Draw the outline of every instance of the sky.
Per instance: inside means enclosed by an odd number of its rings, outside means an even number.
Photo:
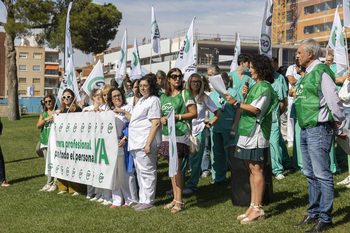
[[[258,36],[260,31],[264,5],[265,0],[179,0],[175,1],[165,0],[93,0],[93,2],[98,4],[111,3],[116,5],[117,9],[122,12],[122,19],[115,40],[111,41],[111,47],[115,47],[120,46],[124,30],[127,28],[128,32],[128,44],[133,44],[133,39],[135,36],[140,44],[143,38],[150,39],[151,9],[152,3],[154,7],[161,38],[174,38],[174,32],[182,30],[187,31],[194,16],[197,17],[194,26],[194,31],[203,34],[209,34],[234,35],[238,31],[241,36]],[[86,62],[92,62],[92,55],[87,56],[75,50],[74,53],[75,66],[84,66]],[[5,22],[6,12],[4,5],[0,2],[0,21]],[[20,40],[16,40],[17,45]]]

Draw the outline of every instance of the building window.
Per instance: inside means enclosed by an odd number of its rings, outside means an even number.
[[[307,14],[305,15],[310,14],[314,13],[314,5],[310,6],[308,6],[304,8],[304,14]]]
[[[19,65],[19,71],[27,71],[27,66],[25,65]]]
[[[287,22],[289,22],[293,21],[293,12],[294,11],[290,10],[288,11],[287,12],[287,17],[286,18]]]
[[[33,59],[42,59],[42,53],[34,53],[33,55]]]
[[[33,84],[40,84],[40,78],[33,78]]]
[[[19,90],[18,93],[20,96],[26,95],[27,94],[26,90]]]
[[[41,71],[40,66],[41,65],[33,65],[33,71],[38,72],[40,72]]]
[[[293,29],[290,29],[286,31],[286,40],[288,41],[292,41],[293,39]]]
[[[19,78],[19,83],[26,83],[26,78]]]
[[[34,96],[40,96],[40,91],[34,91]]]
[[[22,59],[27,59],[28,57],[28,53],[26,52],[20,52],[19,54],[19,58]]]

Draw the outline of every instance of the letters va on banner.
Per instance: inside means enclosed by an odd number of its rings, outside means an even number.
[[[113,112],[108,112],[97,113],[93,112],[85,113],[77,113],[61,114],[54,117],[54,123],[51,129],[49,138],[48,153],[46,164],[45,174],[48,175],[73,182],[85,184],[100,188],[115,190],[116,165],[118,153],[123,153],[123,150],[119,150],[116,144],[118,141],[115,122],[115,116]]]

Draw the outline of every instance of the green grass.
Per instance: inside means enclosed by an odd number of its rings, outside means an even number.
[[[156,208],[147,211],[137,212],[130,208],[120,208],[112,209],[97,203],[87,201],[84,196],[59,195],[52,193],[37,191],[47,182],[44,174],[45,160],[36,155],[35,148],[39,138],[40,130],[35,129],[39,114],[23,116],[20,121],[10,122],[6,118],[2,118],[4,129],[0,142],[5,159],[7,181],[13,185],[8,188],[0,188],[0,232],[302,232],[312,227],[292,228],[293,224],[300,222],[308,206],[308,188],[306,178],[302,175],[286,172],[286,179],[279,181],[274,179],[274,202],[264,207],[267,219],[260,223],[248,225],[240,225],[236,219],[237,215],[244,213],[245,208],[232,205],[230,195],[230,187],[226,185],[209,185],[210,178],[200,179],[199,188],[193,195],[185,196],[186,210],[173,215],[169,210],[163,210],[163,205],[171,201],[173,197],[165,195],[165,191],[171,188],[170,180],[167,175],[167,163],[161,159],[159,163],[156,202]],[[334,228],[331,232],[349,232],[350,222],[350,190],[343,187],[335,186],[335,197],[333,215]],[[334,182],[338,182],[346,177],[346,172],[336,176]]]

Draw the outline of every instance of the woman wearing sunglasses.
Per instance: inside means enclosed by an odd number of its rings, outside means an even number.
[[[116,189],[112,190],[112,194],[113,204],[110,208],[114,208],[122,206],[126,207],[138,202],[137,199],[137,193],[135,175],[134,177],[133,160],[132,155],[130,151],[128,151],[128,129],[129,121],[127,117],[132,111],[132,107],[126,103],[124,92],[118,88],[112,88],[108,93],[108,97],[107,101],[109,109],[113,110],[115,113],[115,118],[117,133],[117,137],[120,139],[118,143],[119,150],[118,151],[116,182]]]
[[[65,89],[62,95],[60,107],[60,113],[65,113],[82,112],[82,109],[79,107],[75,97],[75,95],[73,91],[69,89]],[[60,179],[57,179],[58,190],[59,190],[58,194],[64,194],[68,192],[69,193],[74,195],[72,196],[76,196],[86,192],[86,186],[81,184],[76,183]]]
[[[165,209],[171,209],[172,214],[180,211],[184,208],[184,204],[182,200],[183,178],[181,168],[182,160],[189,155],[189,147],[190,143],[189,138],[189,130],[185,121],[190,121],[195,118],[197,118],[197,110],[194,98],[189,90],[183,90],[183,76],[181,72],[178,68],[172,68],[168,73],[165,82],[165,92],[161,97],[161,105],[162,115],[161,122],[163,125],[161,150],[160,154],[169,161],[169,138],[167,122],[167,117],[171,109],[174,108],[175,118],[176,136],[178,159],[178,163],[177,174],[171,178],[171,180],[174,196],[174,200],[170,203],[164,206]]]
[[[41,129],[40,140],[40,148],[44,156],[46,162],[47,154],[48,141],[52,120],[53,122],[53,114],[57,107],[55,97],[51,94],[47,94],[43,99],[44,103],[44,107],[39,117],[39,119],[37,123],[37,129]],[[57,178],[52,177],[48,176],[46,185],[39,191],[43,191],[50,191],[49,192],[57,190]],[[55,105],[55,110],[54,108]]]

